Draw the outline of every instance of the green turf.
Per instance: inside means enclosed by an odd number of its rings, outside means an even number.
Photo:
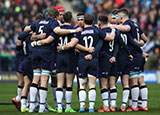
[[[17,85],[15,84],[0,84],[0,115],[5,114],[10,114],[14,115],[21,114],[13,105],[2,105],[2,103],[11,103],[11,99],[16,96],[16,91]],[[160,93],[160,84],[148,84],[149,94],[148,104],[149,110],[148,112],[126,112],[124,113],[120,112],[98,113],[93,113],[96,114],[130,114],[160,114],[160,105],[159,107],[160,101],[160,97],[159,99]],[[72,104],[72,108],[78,111],[79,109],[79,104],[77,95],[76,91],[77,89],[76,85],[74,85],[73,90],[74,91],[73,95]],[[102,102],[100,92],[99,86],[97,84],[97,96],[96,100],[95,109],[96,111],[102,104]],[[121,85],[118,85],[118,90],[117,103],[119,109],[122,99],[122,89]],[[50,88],[49,87],[48,98],[47,98],[49,105],[51,105],[53,108],[54,103],[51,92]],[[90,113],[85,112],[87,113],[82,113],[86,115]],[[47,114],[54,114],[52,113],[44,113]],[[87,102],[87,108],[88,106],[88,100]],[[77,114],[81,114],[79,113],[74,113]],[[39,113],[35,113],[33,114],[37,114]],[[24,113],[27,114],[29,113]],[[63,112],[62,114],[64,114]],[[70,112],[69,114],[71,114]]]

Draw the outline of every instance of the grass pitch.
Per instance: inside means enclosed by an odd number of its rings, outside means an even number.
[[[6,114],[9,115],[16,115],[23,114],[16,109],[14,105],[11,104],[11,99],[16,96],[17,84],[0,84],[0,115]],[[139,115],[146,114],[160,114],[160,84],[148,84],[147,87],[148,85],[149,94],[148,99],[148,103],[149,111],[147,112],[118,112],[100,113],[91,113],[93,114],[110,114],[114,115],[119,114],[139,114]],[[72,108],[78,111],[79,109],[79,104],[77,94],[77,85],[74,85],[73,88],[73,95],[72,104]],[[95,106],[95,110],[96,110],[102,105],[102,101],[100,93],[100,89],[98,85],[97,86],[96,88],[97,94]],[[122,89],[121,85],[118,85],[118,93],[117,100],[118,110],[120,106],[122,101]],[[49,87],[47,100],[50,106],[54,107],[54,102],[52,96],[51,90],[50,87]],[[86,112],[84,113],[73,113],[76,114],[86,114],[84,115],[90,114],[90,113]],[[46,114],[58,114],[56,113],[43,113]],[[88,100],[87,102],[87,108],[88,106]],[[35,114],[40,114],[38,113],[32,113]],[[30,114],[28,113],[23,113],[26,114]],[[70,114],[72,113],[68,113],[66,114]],[[61,113],[64,114],[66,113]]]

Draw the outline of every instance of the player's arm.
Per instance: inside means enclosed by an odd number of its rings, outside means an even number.
[[[91,54],[92,56],[93,57],[98,54],[98,53],[101,49],[103,45],[103,40],[99,39],[99,40],[95,48],[95,52]]]
[[[68,43],[66,44],[68,45],[63,46],[61,45],[57,46],[57,50],[59,51],[66,50],[72,48],[77,44],[79,40],[76,38],[72,38],[70,42]]]
[[[28,27],[27,25],[24,29],[24,32],[28,32],[32,31],[31,26],[30,24]]]
[[[88,48],[80,44],[77,44],[76,46],[76,50],[77,49],[81,51],[85,51],[91,53],[95,52],[95,48],[93,47]]]
[[[115,31],[117,31],[113,28],[111,32],[111,33],[108,34],[108,32],[106,35],[104,39],[104,40],[109,41],[110,41],[114,40],[115,36]]]
[[[149,39],[143,32],[141,35],[141,38],[145,43],[149,41]]]
[[[116,59],[119,49],[119,44],[118,46],[117,42],[115,42],[115,47],[113,53],[113,57],[115,57]]]
[[[140,47],[144,46],[145,43],[144,42],[141,38],[139,42],[137,39],[134,39],[134,40]]]
[[[31,42],[31,46],[33,47],[36,46],[40,46],[51,43],[54,39],[54,37],[50,35],[51,36],[49,36],[45,39]]]
[[[82,28],[72,29],[61,29],[59,26],[53,29],[55,30],[53,30],[56,34],[60,35],[64,35],[68,34],[75,33],[82,31]]]
[[[31,37],[31,41],[35,41],[40,39],[44,39],[46,37],[46,33],[41,33],[43,34],[36,35],[36,33],[33,33]]]
[[[142,50],[138,44],[131,38],[129,38],[127,39],[129,43],[130,43],[132,47],[140,53],[142,54],[143,51]]]
[[[109,27],[114,28],[115,28],[122,32],[129,32],[131,30],[131,26],[127,25],[121,25],[123,24],[117,25],[114,24]]]
[[[115,41],[115,46],[112,57],[109,59],[110,64],[111,63],[115,63],[116,62],[116,58],[119,50],[119,46]]]

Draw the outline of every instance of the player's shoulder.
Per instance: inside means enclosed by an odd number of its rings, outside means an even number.
[[[129,19],[125,21],[124,24],[125,25],[133,25],[133,21]]]
[[[111,28],[110,27],[107,27],[100,29],[104,31],[107,32],[111,32]]]
[[[70,25],[69,25],[64,24],[60,26],[61,28],[68,29],[74,29],[76,28]]]

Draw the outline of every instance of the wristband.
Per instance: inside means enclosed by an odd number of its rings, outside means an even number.
[[[39,41],[41,40],[37,41],[37,46],[41,46],[41,41]]]
[[[74,29],[70,30],[70,33],[76,33],[76,31],[77,30]]]
[[[64,50],[64,46],[62,46],[61,49]]]
[[[112,31],[115,32],[117,30],[114,28],[112,28]]]

